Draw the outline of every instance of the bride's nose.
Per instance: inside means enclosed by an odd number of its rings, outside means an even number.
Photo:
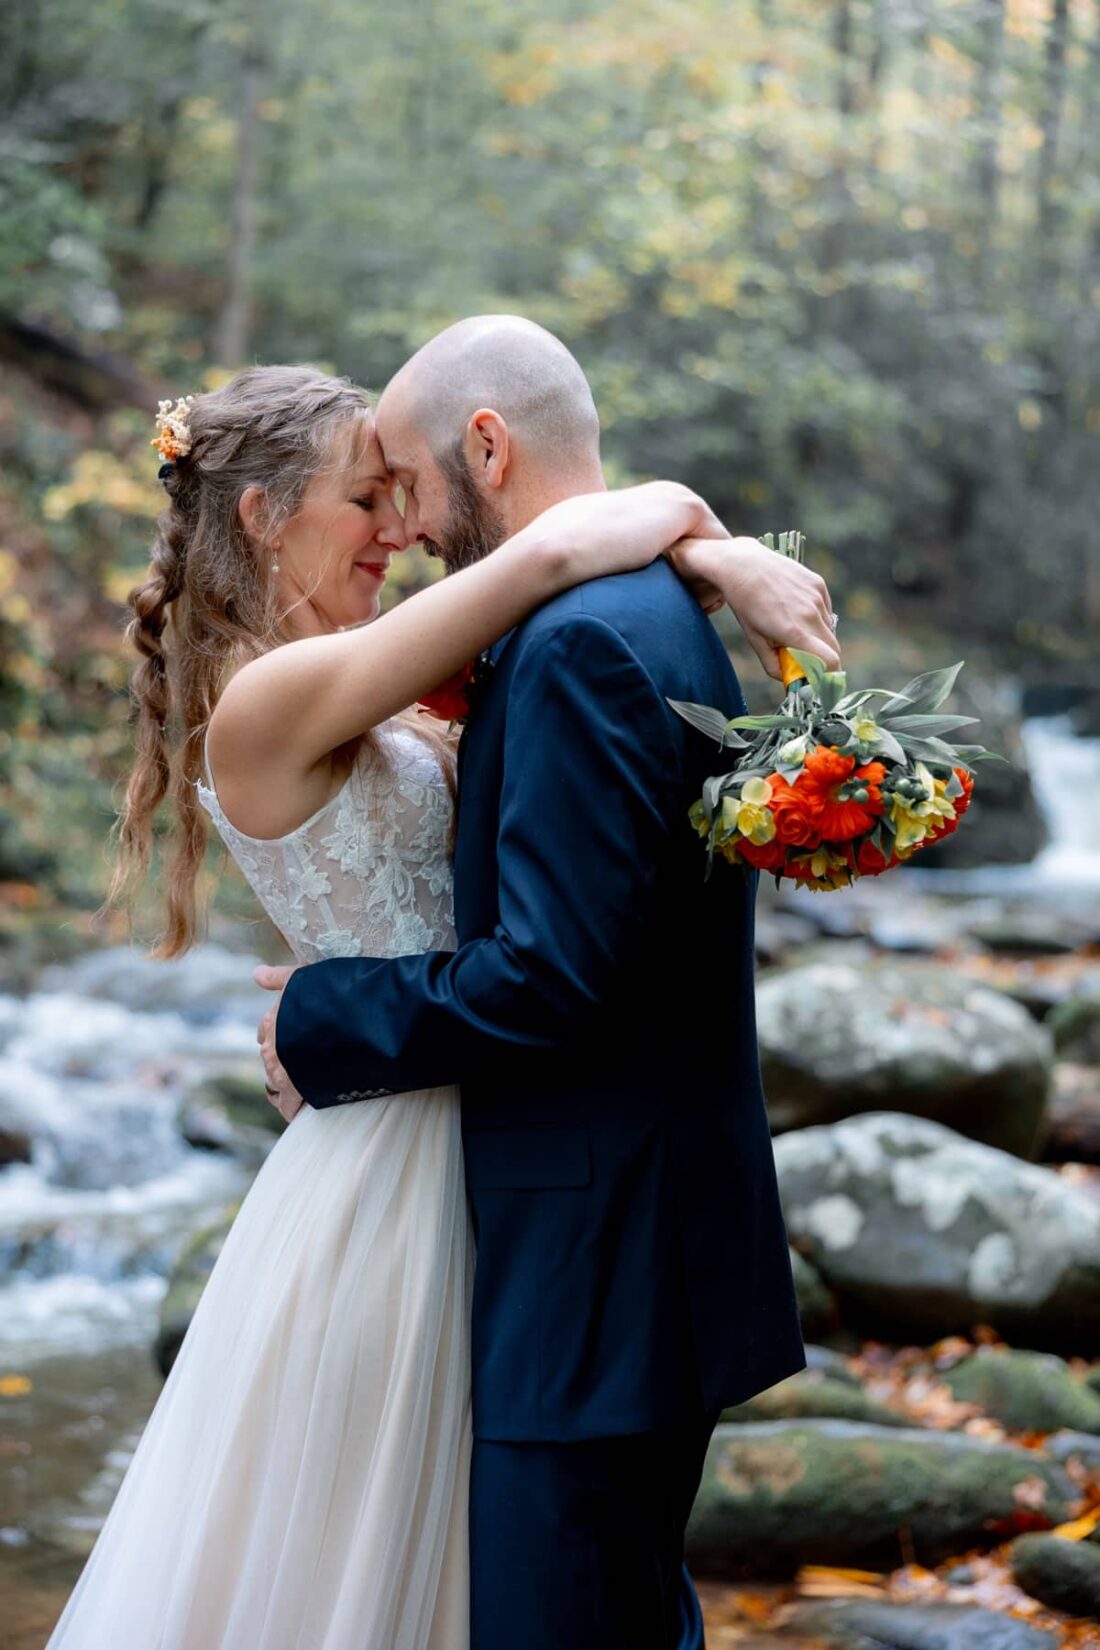
[[[393,500],[388,500],[375,534],[376,541],[393,552],[399,552],[405,550],[407,546],[406,526]]]

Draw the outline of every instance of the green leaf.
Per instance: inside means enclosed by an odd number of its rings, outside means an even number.
[[[963,715],[906,714],[902,713],[885,718],[879,723],[898,733],[913,733],[928,736],[940,736],[963,727],[976,725],[979,718]]]
[[[941,740],[934,738],[922,739],[902,734],[900,740],[908,757],[914,761],[921,761],[931,765],[953,767],[957,757],[956,748]]]
[[[874,746],[876,755],[884,755],[890,757],[893,761],[905,764],[907,760],[906,751],[901,741],[887,729],[879,724],[878,737]]]
[[[820,698],[826,670],[825,662],[817,655],[797,649],[792,648],[787,650],[802,669],[816,696]]]
[[[963,660],[952,666],[921,674],[914,678],[881,708],[880,714],[887,715],[904,707],[913,712],[931,712],[937,710],[949,695],[963,666]]]
[[[712,822],[720,802],[722,785],[727,775],[717,775],[706,778],[703,787],[702,800],[705,809]]]
[[[668,703],[683,719],[723,747],[734,748],[746,748],[748,742],[730,732],[733,725],[723,713],[713,708],[669,699]]]
[[[729,728],[762,729],[788,729],[802,726],[799,718],[776,713],[747,715],[732,719],[728,724]]]

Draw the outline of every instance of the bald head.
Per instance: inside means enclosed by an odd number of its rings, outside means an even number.
[[[384,393],[380,413],[396,404],[401,420],[410,423],[425,437],[436,456],[453,448],[461,439],[469,419],[480,409],[490,408],[504,419],[519,450],[540,468],[565,476],[599,467],[599,422],[591,391],[580,366],[564,344],[545,329],[519,316],[490,315],[470,318],[449,327],[426,344],[396,376]]]

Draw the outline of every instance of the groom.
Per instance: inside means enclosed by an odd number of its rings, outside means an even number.
[[[461,1082],[466,1176],[478,1247],[473,1317],[472,1650],[695,1650],[704,1642],[698,1604],[683,1565],[683,1535],[718,1412],[805,1366],[759,1071],[753,1006],[753,879],[721,863],[704,883],[704,851],[687,815],[715,761],[715,747],[669,709],[668,698],[743,710],[740,688],[715,629],[664,560],[643,572],[593,581],[551,601],[495,646],[460,753],[455,892],[458,951],[385,960],[335,959],[295,970],[283,994],[267,1069],[288,1113],[300,1095],[317,1107]],[[555,500],[602,488],[595,406],[579,365],[552,335],[515,317],[481,317],[450,328],[422,349],[388,387],[377,410],[378,438],[407,499],[406,527],[453,570],[481,558]],[[756,631],[835,657],[821,581],[775,556],[748,569]],[[793,634],[788,601],[803,615]]]

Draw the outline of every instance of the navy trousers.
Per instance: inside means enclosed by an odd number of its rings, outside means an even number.
[[[474,1441],[471,1486],[471,1650],[668,1650],[704,1650],[703,1625],[697,1597],[683,1561],[684,1534],[717,1414],[659,1432],[561,1444]]]

